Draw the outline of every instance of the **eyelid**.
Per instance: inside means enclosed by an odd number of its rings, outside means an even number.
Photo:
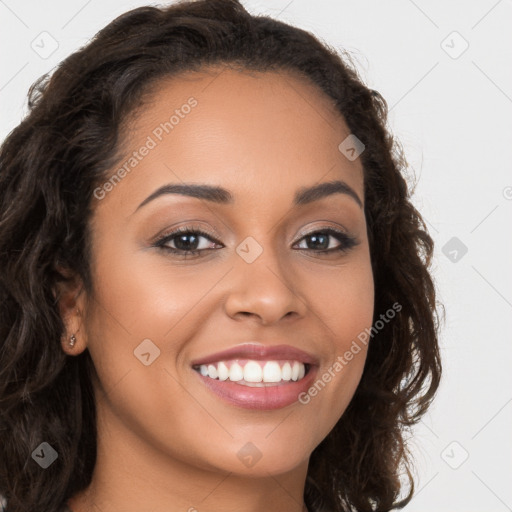
[[[180,233],[196,232],[197,231],[202,233],[201,236],[206,235],[212,239],[210,240],[216,243],[221,243],[219,240],[220,236],[216,232],[209,228],[198,224],[186,224],[173,228],[169,228],[168,230],[164,230],[163,234],[160,234],[154,237],[151,244],[156,244],[162,240],[170,236],[175,236]],[[298,238],[294,243],[301,241],[305,237],[315,233],[325,231],[330,229],[337,234],[351,238],[355,238],[343,227],[335,227],[327,225],[323,225],[319,226],[306,229],[301,229],[298,234]]]
[[[331,230],[338,234],[346,236],[351,237],[348,230],[341,226],[339,227],[333,227],[332,225],[328,225],[324,224],[324,225],[317,226],[306,229],[308,230],[301,229],[298,236],[302,238],[311,234],[324,231]],[[324,221],[327,222],[329,221]]]
[[[216,243],[222,243],[217,239],[221,237],[210,228],[203,226],[199,224],[187,224],[180,226],[176,227],[172,227],[163,231],[162,233],[155,236],[151,242],[152,245],[158,244],[158,243],[167,238],[176,236],[181,233],[196,232],[201,232],[201,236],[206,235],[211,238],[212,241]]]

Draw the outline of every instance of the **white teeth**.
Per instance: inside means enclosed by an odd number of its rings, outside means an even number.
[[[245,364],[244,370],[244,380],[247,382],[261,382],[263,377],[262,372],[262,368],[256,361],[250,361]]]
[[[213,378],[213,379],[217,378],[218,374],[217,369],[214,365],[210,364],[209,366],[208,364],[208,373],[209,377]]]
[[[229,380],[234,381],[239,381],[243,379],[244,377],[244,373],[243,368],[236,362],[231,365],[231,367],[229,371]]]
[[[285,381],[290,381],[291,379],[292,373],[292,369],[290,363],[286,362],[283,366],[282,371],[282,379]]]
[[[263,368],[263,382],[279,382],[282,380],[281,373],[281,369],[278,363],[274,361],[268,361]]]
[[[242,380],[247,383],[277,383],[283,381],[296,381],[302,379],[306,374],[305,364],[297,361],[283,362],[282,366],[276,361],[267,361],[262,368],[262,362],[248,360],[243,367],[237,361],[233,361],[229,366],[223,361],[214,364],[202,365],[199,366],[199,372],[204,376],[223,381],[228,380],[233,382],[237,382]]]
[[[218,376],[219,380],[223,381],[229,378],[229,370],[227,366],[223,362],[219,362],[217,368]]]
[[[299,377],[300,367],[299,369],[299,365],[298,361],[293,363],[291,379],[294,381],[297,381]],[[211,376],[211,372],[209,375]]]

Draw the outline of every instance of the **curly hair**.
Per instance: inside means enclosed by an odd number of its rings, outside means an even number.
[[[141,7],[122,14],[99,32],[89,43],[65,59],[51,75],[43,75],[29,90],[29,114],[8,136],[0,148],[0,428],[3,440],[0,446],[0,493],[7,499],[7,512],[58,511],[68,499],[89,485],[96,460],[96,419],[92,385],[94,366],[87,350],[75,357],[66,356],[59,343],[66,332],[55,296],[56,283],[67,278],[58,269],[67,268],[81,276],[86,290],[92,293],[90,231],[91,205],[95,186],[105,180],[106,173],[119,156],[124,121],[142,105],[144,91],[162,79],[215,64],[259,71],[288,71],[316,85],[329,98],[350,129],[366,147],[360,157],[364,172],[365,210],[375,288],[374,321],[397,301],[402,307],[398,315],[375,335],[369,346],[363,374],[349,406],[330,433],[311,454],[303,498],[310,511],[386,511],[404,506],[413,498],[414,484],[412,459],[404,433],[425,414],[438,389],[442,372],[438,342],[439,322],[434,281],[429,271],[434,245],[422,218],[411,202],[405,174],[407,165],[401,146],[387,129],[387,103],[379,93],[365,86],[347,52],[333,49],[310,33],[266,16],[250,15],[237,0],[182,1],[166,7]],[[59,462],[43,471],[30,459],[34,449],[45,440],[57,451]],[[402,498],[403,476],[407,475],[408,494]]]

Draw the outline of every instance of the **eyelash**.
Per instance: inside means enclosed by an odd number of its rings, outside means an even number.
[[[211,234],[205,231],[191,227],[180,227],[170,233],[165,234],[159,238],[153,243],[153,247],[156,247],[164,251],[181,256],[194,256],[198,255],[202,252],[216,249],[181,250],[165,246],[165,244],[181,234],[186,234],[199,235],[204,237],[215,243],[219,243]],[[328,254],[348,252],[352,248],[358,244],[357,240],[341,231],[329,227],[324,229],[320,229],[303,235],[298,241],[299,242],[308,237],[319,234],[330,235],[337,239],[340,243],[340,246],[333,249],[322,250],[308,249],[298,249],[307,252],[312,251],[318,254]]]

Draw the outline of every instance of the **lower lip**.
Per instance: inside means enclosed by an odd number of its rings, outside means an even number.
[[[211,391],[224,400],[236,406],[247,409],[270,410],[282,408],[292,404],[298,400],[301,393],[306,392],[311,385],[317,372],[317,366],[310,366],[308,373],[300,381],[287,381],[273,385],[258,387],[253,387],[240,384],[228,380],[222,381],[203,376],[198,371],[192,370],[204,383]]]

